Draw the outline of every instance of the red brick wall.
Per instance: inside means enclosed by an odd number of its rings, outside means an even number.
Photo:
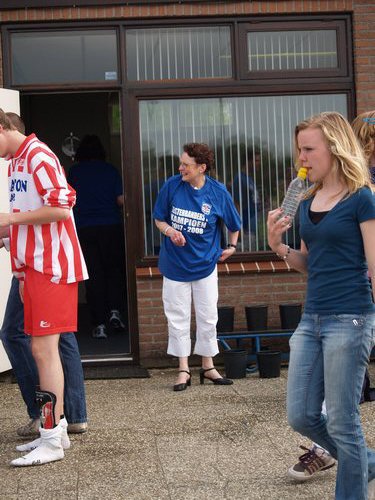
[[[241,275],[237,274],[219,274],[219,305],[230,305],[235,307],[235,330],[246,329],[245,306],[259,304],[268,304],[268,328],[280,328],[279,309],[279,304],[293,302],[303,303],[305,294],[305,276],[292,271],[279,273],[250,273]],[[166,357],[167,341],[167,323],[163,312],[162,299],[162,277],[137,277],[137,294],[141,360],[147,360]],[[191,331],[194,335],[194,323]]]
[[[354,8],[354,24],[353,28],[354,48],[354,62],[356,87],[357,109],[357,113],[375,109],[375,8],[375,3],[370,0],[359,0],[353,2]]]
[[[37,21],[41,20],[46,21],[81,20],[120,18],[138,18],[199,16],[275,14],[337,12],[352,11],[356,6],[371,5],[371,0],[364,1],[358,0],[310,0],[236,1],[227,0],[218,2],[192,3],[161,4],[157,5],[92,7],[72,7],[41,9],[14,9],[0,13],[0,22]]]

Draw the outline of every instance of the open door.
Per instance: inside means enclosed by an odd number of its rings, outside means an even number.
[[[121,136],[121,128],[119,94],[115,92],[86,92],[84,93],[24,94],[21,98],[21,115],[25,121],[27,134],[33,132],[56,153],[68,176],[70,169],[75,162],[75,154],[81,139],[88,134],[98,136],[106,153],[106,161],[116,167],[122,180]],[[119,219],[122,233],[122,240],[118,242],[122,253],[123,274],[121,278],[121,318],[124,325],[116,328],[112,327],[110,321],[110,309],[106,316],[105,325],[107,338],[93,338],[94,321],[92,310],[89,306],[85,283],[80,283],[79,290],[79,329],[77,336],[81,354],[83,359],[102,360],[112,358],[131,359],[128,323],[128,307],[126,277],[126,257],[124,231],[124,218],[120,208],[121,215]],[[103,295],[110,295],[111,282],[109,278],[103,288],[107,287]],[[77,188],[77,200],[80,194]],[[90,176],[89,168],[86,176]]]

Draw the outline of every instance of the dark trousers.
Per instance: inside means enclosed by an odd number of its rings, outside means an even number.
[[[8,356],[22,395],[27,407],[30,418],[39,418],[39,409],[35,399],[35,393],[38,382],[38,374],[36,365],[31,351],[30,336],[24,333],[24,309],[19,294],[19,284],[17,279],[13,277],[0,336],[5,350]],[[59,349],[64,372],[64,413],[69,423],[78,423],[87,421],[84,379],[81,360],[75,333],[64,333],[60,336]]]
[[[125,257],[124,234],[121,225],[103,225],[80,228],[78,230],[78,235],[88,270],[89,275],[89,279],[85,281],[86,291],[86,297],[89,307],[92,322],[94,326],[101,324],[105,324],[108,319],[110,310],[115,309],[121,312],[125,320],[127,310],[125,268]]]

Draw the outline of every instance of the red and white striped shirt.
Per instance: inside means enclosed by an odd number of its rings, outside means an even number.
[[[37,225],[12,225],[10,232],[10,249],[13,273],[19,278],[23,277],[25,268],[29,267],[50,277],[51,281],[55,283],[70,283],[87,279],[87,271],[77,235],[72,210],[71,215],[67,220]],[[10,162],[8,171],[9,183],[10,205],[12,212],[25,212],[35,210],[44,206],[64,208],[71,210],[75,203],[76,197],[75,190],[68,185],[63,168],[55,154],[32,133],[24,141]]]

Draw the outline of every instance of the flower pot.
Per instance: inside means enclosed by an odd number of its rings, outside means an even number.
[[[248,355],[246,350],[240,349],[232,349],[230,350],[226,350],[223,352],[225,369],[226,377],[232,379],[238,379],[246,377],[246,371],[248,359]]]
[[[259,374],[259,378],[275,378],[280,376],[281,362],[281,351],[259,351],[257,354],[257,358]]]
[[[281,326],[282,329],[292,330],[296,329],[299,323],[301,318],[302,306],[300,303],[290,303],[288,304],[280,304],[279,307]]]
[[[217,328],[217,332],[233,332],[234,326],[234,306],[218,306],[218,320],[216,328]]]
[[[255,305],[253,306],[246,306],[245,309],[247,324],[247,330],[250,331],[267,330],[267,323],[268,305]]]

